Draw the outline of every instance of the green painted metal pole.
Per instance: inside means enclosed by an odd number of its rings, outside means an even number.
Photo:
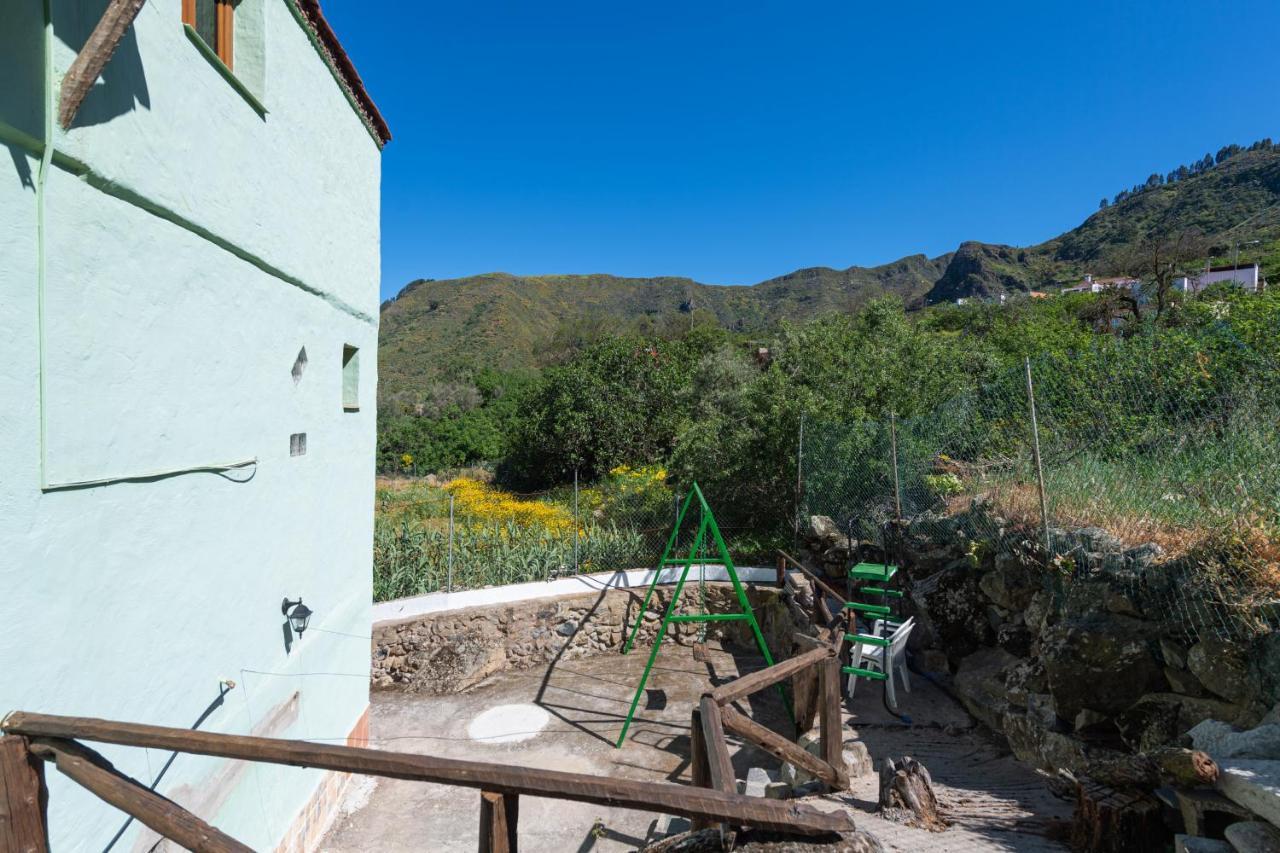
[[[622,651],[623,654],[628,654],[632,647],[655,588],[659,581],[663,567],[667,564],[670,553],[675,544],[681,526],[688,509],[694,497],[694,493],[691,489],[682,507],[677,512],[676,521],[656,568],[654,576],[647,590],[640,609],[637,614],[636,621]]]
[[[726,565],[727,573],[744,614],[767,666],[772,666],[774,661],[749,601],[739,579],[718,525],[700,489],[695,482],[693,487],[704,510],[715,543]],[[777,687],[789,717],[794,724],[795,721],[793,706],[784,686],[780,682]]]
[[[633,698],[616,746],[620,748],[624,742],[642,694],[665,635],[666,627],[673,614],[691,567],[686,565],[674,590],[661,623],[647,663]],[[705,521],[700,527],[693,546],[692,553],[696,553],[706,531]],[[633,638],[640,625],[643,615],[643,610],[633,631]]]

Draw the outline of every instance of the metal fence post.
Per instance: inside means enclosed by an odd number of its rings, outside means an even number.
[[[1033,443],[1033,457],[1036,469],[1037,482],[1042,521],[1046,564],[1052,559],[1049,522],[1045,484],[1042,465],[1040,443],[1038,431],[1038,422],[1030,360],[1028,356],[1024,361],[1027,393],[1031,422],[1031,428]]]
[[[793,526],[793,545],[798,546],[801,524],[801,509],[803,497],[803,453],[804,431],[804,412],[800,413],[797,446],[797,472]]]
[[[580,573],[579,550],[579,471],[575,465],[574,474],[573,501],[573,548],[574,574]]]
[[[895,504],[896,520],[902,522],[902,508],[899,469],[896,436],[896,414],[891,411],[890,416],[890,427],[891,449]]]
[[[450,493],[449,500],[448,547],[448,557],[447,564],[448,568],[446,593],[451,593],[453,584],[454,572],[454,507],[455,497]]]

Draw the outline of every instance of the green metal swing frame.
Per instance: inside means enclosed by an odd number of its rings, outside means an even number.
[[[683,502],[635,621],[622,653],[627,655],[632,648],[663,570],[670,566],[684,566],[658,629],[645,669],[632,701],[616,745],[619,749],[623,745],[669,624],[743,621],[748,623],[767,666],[772,666],[774,661],[747,597],[713,514],[696,481]],[[735,592],[742,611],[733,613],[674,614],[691,568],[695,565],[723,565]],[[687,514],[696,501],[701,512],[698,529],[687,559],[672,558],[672,553]],[[699,551],[707,540],[708,532],[719,556],[711,558],[698,557]]]

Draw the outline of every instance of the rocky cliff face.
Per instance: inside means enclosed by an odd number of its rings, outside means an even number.
[[[1001,294],[1024,292],[1030,289],[1029,256],[1026,250],[1005,246],[970,241],[963,243],[952,256],[945,270],[926,295],[926,303],[931,304],[953,301],[958,298],[998,298]]]

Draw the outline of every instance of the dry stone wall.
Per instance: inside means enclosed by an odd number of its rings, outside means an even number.
[[[440,695],[465,691],[497,673],[543,665],[556,659],[571,660],[595,654],[620,652],[642,604],[643,590],[612,590],[453,610],[373,626],[372,687]],[[747,595],[771,650],[778,658],[789,654],[796,623],[778,588],[748,585]],[[653,641],[673,588],[659,585],[644,617],[636,645],[646,649]],[[707,638],[754,650],[749,628],[742,622],[707,623]],[[732,612],[740,609],[731,584],[706,583],[706,609],[710,612]],[[690,645],[699,636],[698,624],[679,623],[671,626],[666,642]],[[701,587],[691,581],[682,592],[679,612],[701,611]]]
[[[1220,721],[1230,731],[1252,727],[1280,700],[1280,637],[1274,634],[1224,639],[1206,630],[1189,637],[1184,614],[1171,610],[1167,590],[1185,568],[1162,557],[1154,544],[1120,551],[1100,546],[1109,534],[1097,528],[1052,532],[1110,556],[1090,561],[1092,571],[1072,574],[1043,568],[1034,530],[1021,540],[977,503],[965,515],[929,520],[927,536],[918,528],[904,528],[897,558],[902,561],[907,611],[918,618],[908,646],[913,666],[950,690],[980,722],[1004,737],[1018,758],[1048,770],[1065,769],[1103,781],[1121,774],[1130,755],[1168,745],[1191,745],[1190,729],[1207,720]],[[850,541],[828,517],[813,517],[808,526],[805,557],[835,578],[854,560],[883,558],[872,545]],[[980,531],[1003,530],[999,544],[984,540]]]

